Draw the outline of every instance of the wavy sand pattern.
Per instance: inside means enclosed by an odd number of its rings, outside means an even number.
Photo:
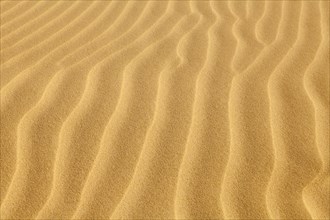
[[[0,219],[330,219],[329,86],[329,1],[258,1],[138,0],[17,1],[1,0],[1,201]]]

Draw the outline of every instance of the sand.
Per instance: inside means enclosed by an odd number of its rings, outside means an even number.
[[[261,1],[135,0],[79,0],[75,1],[59,0],[37,1],[1,0],[1,13],[1,219],[252,219],[330,219],[329,86],[329,1]]]

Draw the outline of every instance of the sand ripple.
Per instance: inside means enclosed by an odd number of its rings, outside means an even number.
[[[106,1],[8,1],[1,1],[1,201],[0,219],[330,219],[329,104],[329,1],[158,1],[154,0]]]

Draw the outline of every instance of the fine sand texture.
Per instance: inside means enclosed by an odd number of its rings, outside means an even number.
[[[23,220],[28,219],[52,220],[159,219],[176,219],[281,220],[330,219],[329,88],[329,0],[279,0],[65,0],[1,0],[1,188],[1,219]]]

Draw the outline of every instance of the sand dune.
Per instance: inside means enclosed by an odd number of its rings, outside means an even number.
[[[178,1],[174,0],[164,1],[97,1],[13,1],[1,1],[1,188],[1,219],[330,219],[329,106],[329,1]]]

